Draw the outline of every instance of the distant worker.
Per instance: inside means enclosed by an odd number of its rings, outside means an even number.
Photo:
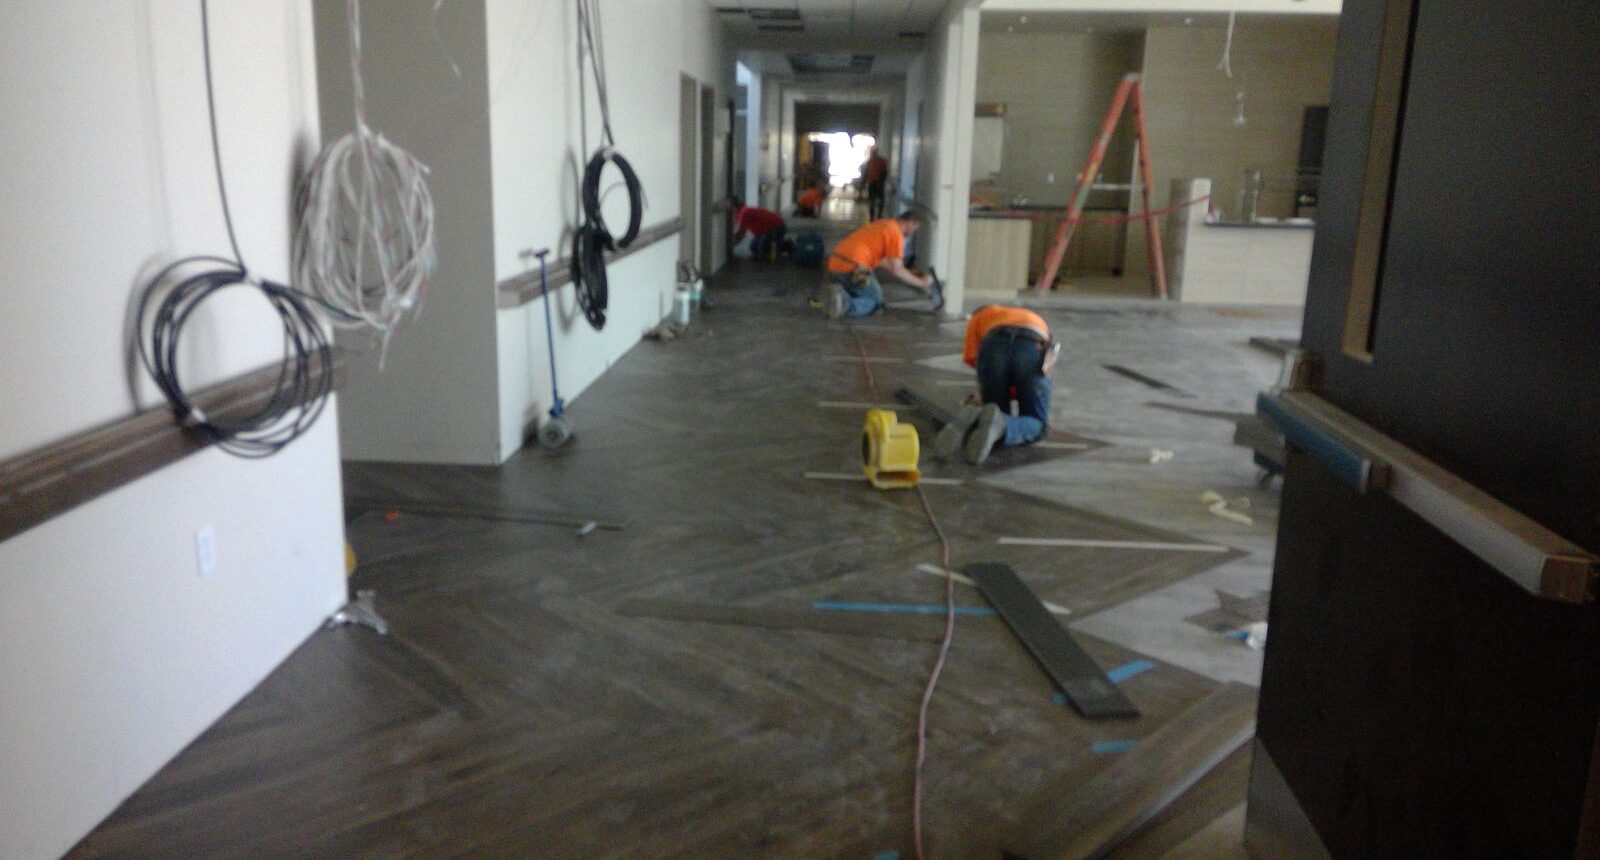
[[[877,147],[869,148],[869,156],[864,165],[863,172],[868,194],[869,206],[869,219],[874,220],[882,218],[885,210],[886,189],[889,167],[887,160],[878,153]]]
[[[726,207],[732,210],[735,233],[733,243],[736,247],[748,234],[752,236],[751,251],[758,258],[776,259],[781,250],[787,231],[785,220],[778,212],[745,205],[737,195],[728,197]]]
[[[825,198],[824,192],[818,187],[814,185],[804,189],[796,199],[796,216],[812,218],[817,217]]]
[[[915,210],[908,210],[897,217],[872,221],[858,228],[841,240],[830,255],[827,266],[829,287],[826,309],[831,318],[868,316],[884,307],[883,292],[876,274],[880,270],[885,271],[904,283],[928,293],[936,311],[943,307],[943,297],[932,274],[919,274],[907,268],[904,263],[907,242],[921,226],[925,216]]]
[[[985,462],[995,447],[1020,447],[1040,440],[1048,429],[1052,387],[1049,375],[1059,355],[1060,344],[1052,339],[1048,325],[1041,316],[1025,308],[1001,305],[983,305],[972,314],[967,329],[962,360],[976,369],[981,407],[964,405],[956,419],[941,430],[935,440],[935,453],[948,460],[961,450],[968,462],[976,465]],[[1015,399],[1019,413],[1012,416],[1010,406]]]

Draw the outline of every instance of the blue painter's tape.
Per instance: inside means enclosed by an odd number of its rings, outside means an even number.
[[[1099,755],[1115,754],[1126,752],[1133,748],[1137,742],[1133,740],[1115,740],[1113,741],[1103,741],[1095,742],[1092,747],[1094,754]]]
[[[1106,673],[1108,679],[1115,683],[1120,683],[1151,669],[1155,668],[1156,664],[1151,661],[1142,659],[1133,661],[1113,669]],[[1063,692],[1057,691],[1052,696],[1052,701],[1058,705],[1065,705],[1069,704],[1067,697]]]
[[[879,852],[873,855],[872,860],[900,860],[901,855],[900,851],[891,849]]]
[[[901,604],[824,601],[815,601],[812,607],[817,610],[863,612],[927,614],[944,614],[948,611],[944,605],[922,604]],[[968,606],[957,606],[955,612],[959,615],[990,616],[996,614],[992,607]]]
[[[1120,683],[1151,669],[1155,668],[1155,664],[1148,660],[1135,660],[1107,672],[1107,678],[1115,683]]]

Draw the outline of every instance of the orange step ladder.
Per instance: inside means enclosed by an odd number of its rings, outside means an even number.
[[[1152,182],[1141,78],[1136,72],[1125,75],[1119,84],[1083,172],[1079,174],[1076,189],[1067,209],[1066,218],[1060,223],[1035,289],[1041,293],[1050,290],[1054,283],[1071,237],[1082,215],[1111,138],[1126,106],[1131,102],[1144,213],[1140,218],[1145,224],[1146,248],[1154,294],[1162,299],[1168,298],[1167,286],[1159,225],[1151,212],[1151,188]]]

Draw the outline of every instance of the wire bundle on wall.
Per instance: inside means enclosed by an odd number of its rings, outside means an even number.
[[[582,223],[574,233],[572,251],[573,280],[579,304],[590,324],[597,330],[604,328],[609,300],[604,252],[627,247],[637,238],[642,218],[642,191],[640,181],[628,161],[616,150],[610,119],[608,92],[593,0],[577,0],[579,35],[578,49],[581,81],[585,56],[595,82],[601,117],[603,141],[586,165],[582,181]],[[629,225],[620,238],[615,238],[605,222],[602,211],[601,177],[608,163],[615,166],[622,175],[629,198]]]
[[[150,333],[137,341],[141,361],[179,417],[224,450],[242,457],[259,458],[272,455],[309,430],[324,409],[333,384],[333,356],[331,346],[316,314],[302,296],[282,285],[256,279],[243,268],[219,257],[190,257],[175,262],[157,275],[141,298],[138,314],[142,329]],[[178,370],[178,346],[186,321],[205,300],[230,287],[259,290],[271,305],[282,323],[284,352],[275,386],[261,407],[242,417],[207,416],[196,406],[184,388]],[[154,317],[149,318],[153,296],[182,268],[221,263],[222,268],[204,268],[183,277],[154,304]]]
[[[347,0],[356,129],[323,149],[297,193],[296,216],[299,225],[294,248],[295,273],[300,286],[316,295],[337,327],[375,331],[381,339],[380,367],[385,359],[390,336],[420,311],[428,282],[436,266],[434,208],[426,182],[427,166],[368,127],[362,71],[359,0]]]
[[[211,256],[194,256],[177,260],[156,274],[143,289],[137,311],[135,340],[141,362],[180,419],[227,452],[250,458],[269,457],[309,430],[323,411],[333,384],[333,350],[308,297],[285,286],[256,278],[245,265],[234,228],[223,175],[211,62],[207,0],[201,0],[202,46],[214,168],[233,260]],[[247,415],[208,416],[198,407],[184,387],[178,367],[179,346],[185,326],[203,302],[229,288],[257,290],[270,303],[282,325],[284,350],[275,386],[261,406]]]

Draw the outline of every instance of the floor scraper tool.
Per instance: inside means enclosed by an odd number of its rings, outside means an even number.
[[[551,450],[558,449],[572,440],[574,433],[564,417],[564,400],[559,396],[554,345],[552,298],[548,292],[546,258],[550,250],[546,248],[532,253],[539,261],[540,284],[546,322],[552,392],[552,405],[548,413],[548,418],[538,427],[537,436],[540,446]]]

